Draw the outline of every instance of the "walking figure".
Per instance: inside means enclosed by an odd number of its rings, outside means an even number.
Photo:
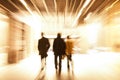
[[[58,32],[57,37],[58,38],[54,39],[53,45],[54,59],[55,67],[56,71],[58,68],[60,73],[61,71],[61,70],[62,64],[61,66],[62,62],[62,55],[66,54],[65,53],[66,45],[64,41],[61,37],[61,34],[59,33]],[[59,59],[58,61],[57,59],[58,57]],[[56,64],[58,63],[59,65]],[[59,61],[59,63],[57,62]]]
[[[48,39],[44,37],[44,33],[42,31],[41,33],[41,39],[38,40],[38,46],[39,54],[41,57],[41,70],[43,70],[46,64],[46,57],[49,55],[47,53],[50,46],[49,40]]]
[[[66,45],[66,49],[67,61],[67,67],[69,71],[70,66],[70,62],[72,64],[72,60],[73,48],[73,41],[69,38],[71,37],[67,36]],[[73,66],[74,65],[72,65],[72,66]]]

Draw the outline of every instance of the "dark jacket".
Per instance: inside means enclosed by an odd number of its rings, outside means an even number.
[[[39,38],[38,45],[39,55],[47,56],[47,52],[50,46],[49,40],[47,38],[43,37],[40,39]]]
[[[53,43],[53,47],[54,55],[61,55],[65,54],[66,45],[63,39],[61,38],[56,38]]]

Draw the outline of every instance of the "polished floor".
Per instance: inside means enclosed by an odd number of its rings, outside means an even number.
[[[54,65],[54,57],[52,52],[48,52],[49,55],[48,55],[46,67],[44,70],[39,69],[41,68],[40,61],[40,56],[36,55],[38,54],[33,54],[31,55],[27,58],[17,63],[13,64],[9,64],[0,66],[0,80],[120,80],[120,53],[118,52],[105,52],[91,51],[87,52],[89,53],[81,54],[73,54],[73,66],[70,67],[70,70],[67,69],[66,60],[66,58],[65,58],[61,61],[63,62],[62,65],[63,65],[62,67],[61,74],[60,74],[55,70]]]

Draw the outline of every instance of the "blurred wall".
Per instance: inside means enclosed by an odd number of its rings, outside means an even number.
[[[8,21],[8,17],[5,15],[0,13],[0,34],[1,32],[0,37],[0,53],[6,53],[9,45],[8,44],[8,38],[9,30],[9,26],[7,25],[9,25]]]
[[[120,7],[119,9],[120,5],[120,2],[119,2],[114,5],[112,6],[114,7],[109,8],[111,9],[106,12],[107,17],[104,17],[105,21],[104,24],[104,26],[101,31],[100,41],[101,39],[100,44],[103,45],[107,46],[112,47],[113,50],[116,51],[120,51]]]

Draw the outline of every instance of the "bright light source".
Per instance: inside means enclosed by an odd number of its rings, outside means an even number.
[[[91,0],[86,0],[79,12],[77,16],[74,21],[72,26],[76,26],[75,25],[82,13],[82,12],[86,6],[90,3]]]
[[[98,33],[101,27],[101,24],[99,23],[91,23],[93,24],[88,24],[86,27],[86,32],[89,43],[95,45],[97,41],[98,35]]]

